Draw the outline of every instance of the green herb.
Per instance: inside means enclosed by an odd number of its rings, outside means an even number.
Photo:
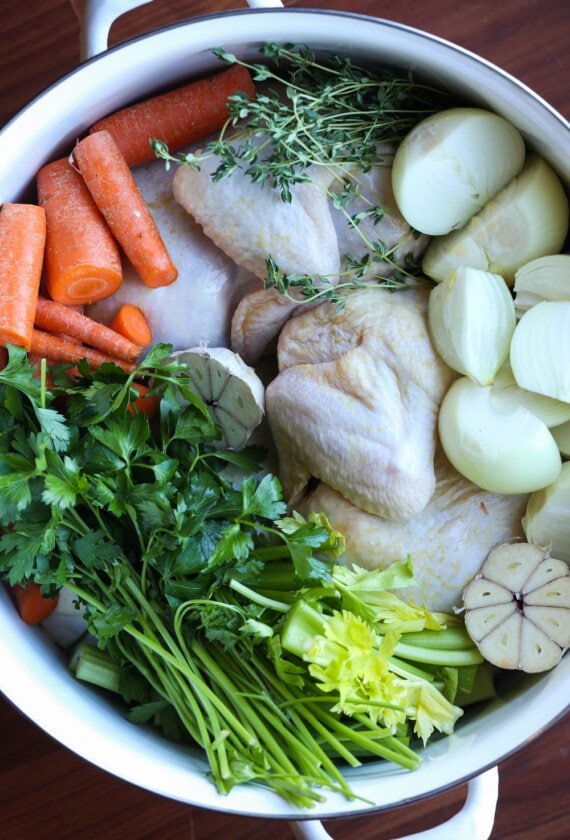
[[[253,101],[240,92],[229,98],[230,117],[218,138],[206,144],[202,154],[170,155],[167,145],[158,140],[150,141],[158,158],[199,168],[204,155],[216,155],[220,162],[213,174],[214,181],[226,178],[240,168],[260,187],[276,187],[284,201],[291,202],[294,185],[311,180],[311,168],[324,167],[334,174],[334,187],[326,191],[334,207],[345,215],[347,224],[359,232],[365,256],[345,255],[340,279],[283,273],[268,254],[266,288],[275,288],[295,303],[330,299],[340,310],[350,290],[362,287],[365,276],[375,280],[371,285],[403,290],[419,272],[420,267],[410,251],[402,258],[395,259],[395,251],[406,245],[403,241],[388,249],[382,239],[371,239],[362,232],[361,224],[366,218],[378,225],[385,212],[363,188],[360,175],[377,166],[386,166],[387,146],[394,148],[421,119],[449,105],[450,99],[446,92],[418,82],[411,73],[404,75],[388,69],[374,70],[353,64],[350,59],[332,54],[320,59],[310,47],[271,43],[262,44],[259,51],[269,63],[247,63],[220,48],[213,51],[223,62],[247,67],[261,86]],[[352,206],[357,199],[363,208],[355,212]],[[418,235],[413,231],[407,236],[412,239]]]

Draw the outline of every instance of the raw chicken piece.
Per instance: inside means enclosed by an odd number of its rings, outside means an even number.
[[[333,526],[346,536],[346,550],[340,560],[346,564],[354,563],[367,568],[384,568],[394,561],[411,556],[418,586],[397,591],[403,597],[411,597],[418,603],[424,603],[432,610],[450,612],[454,606],[460,606],[463,589],[479,570],[492,548],[499,543],[523,536],[521,521],[528,499],[528,495],[501,495],[481,490],[455,471],[443,455],[438,453],[436,460],[436,490],[430,502],[422,512],[406,522],[396,522],[368,514],[353,505],[334,490],[322,483],[299,504],[298,509],[306,517],[312,510],[325,513]]]
[[[434,492],[435,482],[433,459],[435,450],[437,413],[441,400],[455,375],[437,356],[428,337],[426,322],[428,289],[423,287],[395,293],[379,288],[352,293],[341,313],[325,303],[287,322],[278,344],[279,373],[266,390],[266,410],[279,458],[279,472],[288,501],[294,505],[312,476],[325,482],[365,511],[392,519],[406,520],[423,510]]]
[[[312,181],[292,185],[292,202],[283,202],[278,191],[255,183],[241,169],[218,181],[213,181],[211,176],[221,161],[215,156],[204,157],[200,172],[183,165],[176,173],[173,185],[175,198],[196,220],[211,239],[239,265],[261,278],[266,278],[266,258],[271,256],[283,272],[330,276],[332,281],[336,280],[340,265],[336,233],[332,220],[326,191],[334,175],[323,169],[310,171]],[[254,292],[243,304],[231,327],[231,347],[249,364],[254,363],[297,306],[271,290]]]
[[[125,263],[123,285],[114,295],[89,307],[88,315],[103,323],[109,324],[122,304],[133,303],[144,311],[153,333],[153,343],[166,342],[172,344],[175,350],[206,343],[212,346],[228,346],[230,339],[230,322],[237,303],[244,294],[261,286],[261,280],[240,268],[210,240],[175,200],[172,194],[172,175],[165,171],[164,162],[158,161],[147,166],[135,168],[133,174],[157,224],[169,251],[179,271],[178,279],[169,286],[153,289],[146,287],[129,263]]]

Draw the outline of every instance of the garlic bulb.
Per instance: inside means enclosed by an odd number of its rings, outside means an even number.
[[[570,564],[570,461],[562,464],[562,469],[557,479],[550,485],[530,496],[522,523],[525,534],[529,542],[543,547],[549,546],[553,555]]]
[[[533,259],[561,251],[568,230],[569,208],[568,201],[560,179],[545,160],[534,154],[528,154],[523,171],[460,230],[432,239],[423,257],[422,266],[424,273],[439,282],[459,266],[469,266],[501,275],[509,285],[513,285],[516,271]]]
[[[523,407],[543,421],[551,430],[552,435],[558,442],[555,427],[570,421],[570,403],[564,402],[521,388],[515,379],[508,359],[496,374],[490,392],[490,399],[493,409],[498,412],[507,412],[512,411],[519,407]]]
[[[570,420],[551,429],[554,438],[562,455],[568,458],[570,457]]]
[[[442,111],[423,120],[406,136],[398,148],[393,162],[392,177],[393,190],[399,210],[412,228],[425,234],[440,235],[461,227],[512,179],[522,169],[525,155],[524,141],[517,129],[504,118],[484,109],[460,107]]]
[[[547,300],[554,301],[570,300],[570,254],[557,254],[537,258],[530,261],[517,270],[514,283],[515,303],[515,309],[519,316],[537,303]]]
[[[533,414],[521,407],[509,412],[494,411],[490,397],[491,388],[477,385],[465,376],[455,381],[442,400],[438,420],[439,435],[444,452],[455,469],[479,487],[492,492],[511,494],[532,492],[548,485],[556,479],[561,470],[561,457],[555,441],[546,425]]]
[[[428,325],[431,338],[438,353],[451,368],[469,377],[482,386],[491,384],[497,371],[509,354],[510,341],[516,325],[514,305],[510,292],[502,277],[481,270],[461,267],[451,274],[440,284],[431,290],[428,308]]]
[[[206,404],[213,418],[218,424],[222,432],[221,446],[236,450],[242,448],[247,442],[252,432],[262,421],[264,414],[264,386],[254,370],[250,367],[234,352],[226,348],[212,348],[200,346],[181,351],[174,354],[177,359],[185,364],[195,392]]]
[[[570,403],[570,301],[543,301],[525,312],[518,323],[512,338],[510,353],[510,362],[514,376],[518,385],[523,388],[562,401]]]
[[[486,660],[502,669],[517,669],[530,673],[538,673],[554,668],[570,643],[570,571],[563,561],[551,557],[538,547],[524,543],[503,543],[492,551],[475,578],[464,591],[465,623],[466,630]]]

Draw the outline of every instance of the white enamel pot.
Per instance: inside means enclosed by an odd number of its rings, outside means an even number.
[[[271,793],[257,786],[239,786],[227,796],[218,795],[206,776],[206,763],[200,754],[168,743],[155,733],[126,722],[117,706],[70,676],[65,661],[39,629],[26,627],[18,618],[5,592],[0,590],[0,690],[29,718],[69,749],[116,776],[154,792],[193,805],[237,814],[290,820],[295,836],[314,839],[328,837],[318,820],[325,817],[353,815],[400,806],[470,780],[466,807],[454,822],[418,836],[450,840],[482,840],[491,834],[497,791],[496,765],[556,722],[567,711],[570,662],[568,655],[553,671],[534,678],[511,677],[501,685],[499,697],[472,716],[468,714],[452,736],[434,742],[424,751],[422,767],[410,774],[376,762],[346,773],[359,799],[350,802],[333,794],[309,813],[299,811]],[[530,146],[546,157],[570,185],[570,130],[562,116],[518,81],[482,59],[441,39],[396,23],[348,13],[276,8],[276,0],[250,0],[251,9],[199,18],[160,30],[105,51],[109,26],[117,15],[148,0],[100,0],[87,3],[83,42],[84,56],[94,56],[34,100],[0,132],[0,201],[23,200],[29,195],[38,167],[65,152],[96,119],[132,101],[196,75],[220,68],[210,49],[217,45],[251,59],[258,44],[267,40],[298,42],[345,53],[358,61],[390,63],[452,87],[465,100],[500,112],[521,130]]]

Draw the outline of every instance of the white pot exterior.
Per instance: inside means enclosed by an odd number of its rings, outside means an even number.
[[[93,59],[40,95],[0,132],[0,198],[4,201],[23,200],[41,164],[68,151],[75,139],[100,117],[130,102],[196,74],[215,70],[220,66],[209,50],[218,45],[243,56],[251,53],[251,46],[266,40],[301,42],[347,53],[359,61],[375,60],[413,69],[453,88],[462,97],[499,111],[520,129],[531,146],[550,160],[564,180],[570,184],[570,135],[567,122],[535,94],[492,65],[448,43],[401,25],[354,14],[292,10],[247,10],[198,19],[139,38]],[[31,719],[61,743],[94,764],[134,784],[176,800],[238,814],[294,819],[324,817],[370,811],[369,804],[332,795],[310,812],[300,812],[270,792],[256,786],[239,787],[223,798],[204,775],[208,767],[201,756],[165,742],[159,735],[126,722],[106,697],[77,682],[67,671],[65,661],[38,629],[26,627],[18,618],[5,592],[0,590],[0,690]],[[459,726],[455,735],[432,743],[424,753],[422,766],[415,772],[396,771],[379,762],[346,773],[356,793],[379,809],[397,806],[456,785],[494,765],[548,727],[567,710],[570,661],[568,655],[553,671],[525,682]]]

